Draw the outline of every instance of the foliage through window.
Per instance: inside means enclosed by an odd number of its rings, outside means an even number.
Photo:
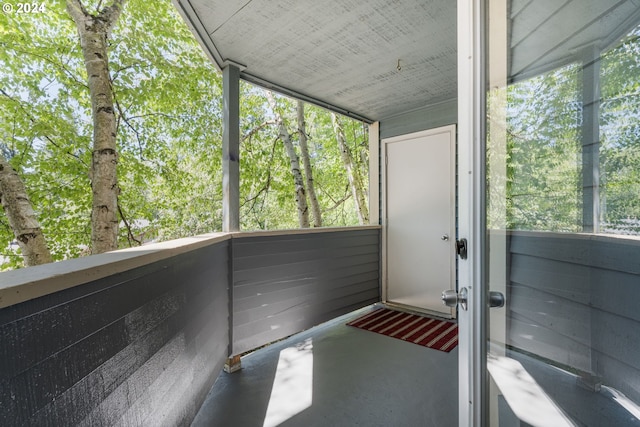
[[[504,118],[493,117],[488,130],[489,166],[503,162],[505,169],[503,174],[490,174],[494,180],[489,186],[489,228],[565,232],[593,231],[613,234],[640,235],[640,26],[621,42],[601,54],[595,62],[600,72],[594,84],[599,85],[600,95],[596,102],[583,101],[583,74],[585,69],[593,64],[576,62],[525,80],[489,92],[488,111],[492,114],[504,114]],[[583,147],[583,136],[589,126],[598,130],[599,148],[592,165],[587,148]],[[594,174],[598,198],[592,202],[584,195],[591,190],[583,181],[585,174]],[[585,224],[583,212],[590,209],[600,213],[594,225]],[[592,126],[587,108],[597,108],[597,126]],[[502,133],[507,149],[495,149],[495,141]],[[504,182],[497,182],[496,176],[503,176]],[[502,198],[496,191],[504,193]]]

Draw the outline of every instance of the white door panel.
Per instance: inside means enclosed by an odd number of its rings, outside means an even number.
[[[446,127],[390,139],[383,141],[385,153],[385,186],[384,203],[386,262],[386,300],[391,303],[436,313],[451,318],[455,312],[442,304],[440,297],[442,290],[455,288],[455,178],[454,174],[455,138],[455,126]]]

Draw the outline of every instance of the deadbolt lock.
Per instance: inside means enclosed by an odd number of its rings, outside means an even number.
[[[456,251],[458,255],[461,259],[467,259],[467,241],[465,238],[458,240],[456,240]]]

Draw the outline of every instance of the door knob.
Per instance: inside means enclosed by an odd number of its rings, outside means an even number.
[[[460,289],[459,293],[454,290],[446,290],[442,292],[441,298],[444,304],[449,307],[455,307],[458,303],[462,309],[466,311],[467,309],[467,304],[468,292],[466,286]]]
[[[448,234],[445,234],[441,236],[441,240],[446,241],[450,240],[449,239],[449,238]]]

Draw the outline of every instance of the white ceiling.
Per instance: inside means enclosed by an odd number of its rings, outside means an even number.
[[[456,97],[456,0],[280,0],[178,0],[177,4],[212,58],[223,68],[227,60],[246,66],[240,75],[244,79],[283,91],[305,96],[339,108],[356,116],[370,120],[377,120]]]

